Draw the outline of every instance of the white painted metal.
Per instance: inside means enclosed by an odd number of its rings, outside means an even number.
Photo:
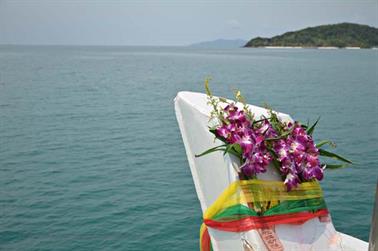
[[[369,251],[378,251],[378,180],[377,183],[375,197],[375,204],[373,210],[373,214],[372,218],[370,235],[369,242]]]

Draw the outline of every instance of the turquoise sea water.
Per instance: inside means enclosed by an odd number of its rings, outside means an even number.
[[[366,240],[368,239],[375,186],[378,176],[378,51],[369,50],[251,49],[212,50],[179,48],[119,47],[19,47],[1,46],[0,51],[0,250],[197,250],[201,214],[173,109],[173,99],[180,90],[203,91],[203,81],[206,76],[213,76],[212,87],[215,94],[229,97],[233,88],[240,88],[250,103],[259,105],[266,101],[277,110],[288,113],[300,121],[322,117],[315,135],[317,139],[332,139],[338,143],[337,151],[353,159],[356,164],[351,168],[328,172],[322,184],[335,226],[338,230]]]

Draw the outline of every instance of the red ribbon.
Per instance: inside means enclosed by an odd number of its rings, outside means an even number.
[[[251,216],[238,220],[225,222],[221,222],[213,220],[205,219],[204,222],[208,227],[214,228],[218,230],[232,232],[243,232],[255,229],[270,227],[279,224],[301,224],[308,220],[316,217],[328,215],[328,209],[322,209],[315,212],[302,212],[286,214],[279,215],[265,216]]]
[[[202,235],[201,239],[201,243],[202,247],[201,246],[201,251],[211,251],[211,241],[210,236],[208,232],[208,228],[206,227]]]

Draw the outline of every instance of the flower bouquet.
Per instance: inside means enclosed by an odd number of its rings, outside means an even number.
[[[324,170],[340,168],[352,163],[350,160],[322,148],[327,145],[335,147],[333,142],[326,140],[315,143],[312,135],[319,119],[313,125],[305,125],[297,121],[282,121],[276,112],[268,107],[268,116],[256,118],[246,103],[239,90],[234,93],[237,103],[223,98],[214,97],[209,88],[209,83],[206,79],[205,86],[208,99],[208,104],[212,106],[209,123],[209,130],[222,144],[195,156],[200,157],[216,151],[221,151],[236,157],[239,163],[236,169],[240,181],[237,186],[231,185],[208,210],[204,218],[204,224],[221,230],[238,232],[257,229],[268,250],[283,250],[283,246],[275,235],[273,227],[277,224],[299,224],[315,217],[322,217],[328,215],[321,189],[317,181],[323,180]],[[281,182],[258,180],[258,175],[267,171],[269,165],[276,169],[282,180]],[[321,163],[320,156],[334,159],[344,163],[334,164]],[[235,203],[235,198],[241,200]]]
[[[269,117],[255,118],[239,91],[236,91],[235,96],[236,100],[244,105],[242,109],[238,108],[235,102],[229,101],[223,98],[215,98],[212,94],[209,88],[209,81],[205,80],[205,87],[209,102],[213,109],[211,113],[209,131],[214,134],[217,139],[224,143],[195,156],[198,157],[217,151],[222,151],[236,156],[240,160],[239,174],[242,179],[257,179],[257,174],[266,172],[268,166],[272,164],[280,174],[288,191],[305,181],[318,180],[323,179],[325,169],[333,169],[345,167],[353,162],[345,158],[322,148],[323,146],[328,145],[335,147],[334,143],[328,140],[322,140],[316,144],[313,139],[312,135],[319,119],[311,126],[302,124],[298,121],[292,122],[285,122],[281,121],[275,112],[268,107]],[[328,164],[320,162],[319,156],[335,159],[345,164]]]

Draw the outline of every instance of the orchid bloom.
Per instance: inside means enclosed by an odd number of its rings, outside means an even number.
[[[284,183],[287,187],[288,191],[289,191],[296,187],[300,182],[300,181],[297,175],[289,173],[286,177],[285,181],[284,182]]]
[[[225,139],[227,143],[241,145],[243,162],[241,169],[242,173],[249,178],[251,178],[258,174],[266,171],[273,158],[268,150],[265,139],[280,137],[268,119],[266,119],[256,124],[248,119],[244,110],[240,110],[234,103],[232,103],[223,108],[223,114],[224,120],[216,129],[216,135]],[[323,177],[323,170],[320,165],[319,156],[319,151],[316,147],[312,138],[300,124],[291,122],[284,125],[283,130],[291,133],[284,137],[274,141],[271,146],[276,158],[280,163],[280,173],[286,176],[284,182],[289,190],[294,188],[303,180],[307,181],[313,179],[321,180]]]

